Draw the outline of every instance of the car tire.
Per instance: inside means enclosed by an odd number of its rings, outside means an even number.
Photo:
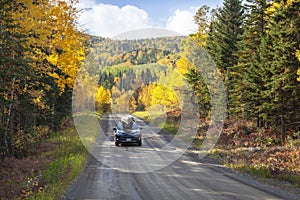
[[[142,140],[138,141],[137,145],[138,143],[138,146],[142,146],[142,141],[140,141]]]
[[[115,142],[115,146],[119,146],[119,143],[117,142]]]

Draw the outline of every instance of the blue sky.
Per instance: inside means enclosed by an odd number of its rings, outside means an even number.
[[[222,7],[222,0],[79,0],[81,8],[87,8],[79,20],[80,24],[91,33],[99,36],[110,37],[123,32],[141,28],[157,27],[164,28],[178,32],[185,35],[196,31],[196,27],[193,21],[193,17],[198,8],[205,4],[211,7]]]
[[[96,0],[97,3],[110,4],[117,5],[121,7],[125,6],[126,5],[132,5],[141,8],[147,12],[154,21],[159,21],[162,19],[169,19],[167,18],[173,14],[177,9],[186,10],[190,9],[192,7],[199,7],[202,5],[207,5],[211,7],[223,6],[222,5],[223,0]]]

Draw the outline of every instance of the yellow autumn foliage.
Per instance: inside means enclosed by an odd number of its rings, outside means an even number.
[[[300,50],[297,50],[296,53],[296,55],[300,63]],[[297,81],[299,81],[300,83],[300,69],[298,69],[297,74],[299,77],[298,76]]]
[[[111,95],[110,91],[101,86],[99,88],[98,86],[95,96],[96,110],[100,112],[105,112],[109,110],[111,103]]]
[[[179,104],[178,99],[175,93],[169,88],[159,84],[154,86],[151,91],[151,98],[150,105],[152,106],[156,105],[160,105],[164,107],[167,110],[171,110],[177,107],[178,107]]]
[[[177,61],[176,65],[176,69],[178,70],[180,74],[185,75],[191,67],[191,65],[187,58],[186,57],[182,57]]]
[[[199,32],[197,32],[197,33],[193,35],[193,38],[197,40],[200,46],[205,47],[206,45],[208,34]]]
[[[273,14],[277,11],[276,10],[282,6],[289,6],[293,4],[291,3],[298,2],[300,1],[300,0],[289,0],[285,1],[279,2],[272,1],[270,2],[271,6],[266,10],[266,14],[272,15]]]
[[[53,77],[61,90],[61,93],[64,92],[66,86],[72,89],[76,75],[80,66],[81,61],[85,59],[86,51],[84,43],[88,38],[79,31],[77,29],[75,22],[78,12],[75,6],[77,2],[76,0],[67,1],[45,0],[38,0],[34,2],[29,0],[18,0],[24,6],[18,10],[21,11],[13,13],[13,17],[18,21],[20,26],[19,33],[25,33],[29,36],[26,41],[26,47],[31,49],[31,52],[24,56],[31,60],[32,60],[32,67],[42,73],[47,74]],[[59,71],[53,69],[53,65],[57,67]]]

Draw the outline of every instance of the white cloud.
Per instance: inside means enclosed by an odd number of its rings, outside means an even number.
[[[197,26],[194,22],[194,16],[196,12],[196,9],[194,8],[190,10],[179,10],[179,9],[175,11],[174,15],[169,18],[167,23],[166,28],[180,33],[184,35],[187,35],[191,33],[195,33],[197,30]]]
[[[131,5],[127,5],[123,7],[107,4],[97,4],[95,0],[81,0],[79,4],[79,8],[84,10],[79,19],[79,23],[83,29],[87,30],[89,33],[100,36],[107,37],[112,37],[125,32],[130,31],[137,29],[148,28],[154,28],[153,24],[151,24],[149,15],[146,11],[137,7]],[[197,8],[192,8],[189,10],[176,10],[174,14],[170,17],[166,23],[163,28],[177,32],[184,35],[187,35],[196,31],[197,27],[194,22],[193,17],[196,12]]]
[[[128,5],[120,8],[120,7],[114,5],[104,4],[97,4],[94,2],[89,0],[81,4],[79,7],[86,8],[82,14],[79,19],[79,23],[86,29],[91,33],[97,35],[105,37],[111,37],[120,33],[136,29],[141,28],[151,27],[148,14],[145,11],[134,6]]]

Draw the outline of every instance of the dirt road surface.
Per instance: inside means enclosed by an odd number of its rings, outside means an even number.
[[[190,153],[178,154],[178,149],[167,148],[161,149],[170,142],[165,137],[157,133],[157,128],[148,126],[143,120],[137,120],[138,124],[142,127],[143,139],[143,145],[140,147],[133,145],[129,145],[116,147],[113,141],[112,126],[114,128],[117,116],[106,115],[101,122],[101,132],[93,152],[84,170],[76,182],[70,186],[62,199],[86,199],[93,200],[99,199],[138,200],[140,199],[151,200],[175,199],[186,200],[232,200],[236,199],[241,200],[265,200],[288,199],[298,199],[297,197],[273,187],[262,184],[250,178],[236,173],[222,166],[215,164],[208,159],[200,159],[196,156]],[[106,142],[98,142],[103,141],[106,136]],[[172,151],[177,152],[172,155]]]

